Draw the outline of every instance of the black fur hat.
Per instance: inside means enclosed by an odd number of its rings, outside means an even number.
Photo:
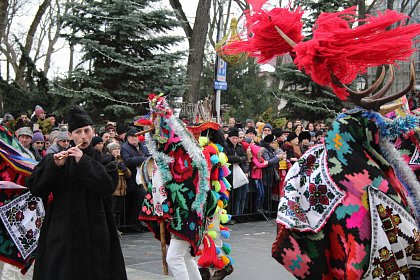
[[[69,132],[75,131],[74,130],[85,126],[92,125],[93,123],[90,117],[85,110],[80,107],[76,105],[71,107],[69,111],[68,128]]]

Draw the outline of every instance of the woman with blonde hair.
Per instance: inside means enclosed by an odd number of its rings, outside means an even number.
[[[263,129],[265,125],[266,124],[262,122],[258,122],[256,123],[257,131],[257,135],[255,137],[254,141],[255,143],[259,143],[263,137]]]

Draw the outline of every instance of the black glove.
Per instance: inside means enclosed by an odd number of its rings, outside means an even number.
[[[124,163],[125,162],[118,162],[117,167],[118,165],[118,169],[122,170],[124,173],[127,169],[127,168]]]

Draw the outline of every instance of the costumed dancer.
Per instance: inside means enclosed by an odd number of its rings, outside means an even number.
[[[166,258],[169,268],[176,280],[190,280],[201,279],[200,273],[194,258],[197,254],[203,238],[207,217],[213,216],[216,208],[217,198],[210,190],[210,157],[204,155],[198,143],[187,130],[182,122],[174,116],[172,110],[163,96],[151,94],[149,97],[152,123],[154,127],[154,131],[148,134],[147,147],[155,162],[152,178],[148,185],[148,190],[138,219],[144,220],[157,239],[161,240],[162,234],[169,246]]]
[[[291,52],[299,69],[306,72],[312,80],[322,86],[329,87],[342,100],[349,98],[351,102],[361,107],[337,116],[325,138],[325,143],[312,148],[294,164],[287,174],[284,195],[280,200],[277,218],[278,233],[272,249],[273,257],[299,279],[410,279],[418,277],[420,272],[420,185],[411,171],[401,158],[389,140],[416,127],[419,123],[416,118],[409,116],[391,121],[384,119],[378,112],[381,106],[404,95],[413,89],[415,72],[412,65],[410,83],[403,91],[385,97],[393,82],[394,74],[392,65],[398,60],[408,59],[413,52],[412,41],[420,32],[420,24],[402,25],[408,17],[393,11],[387,11],[375,17],[368,14],[364,20],[356,20],[356,6],[337,13],[324,13],[317,19],[312,40],[302,42],[301,29],[292,27],[301,27],[300,20],[293,22],[278,14],[287,14],[291,17],[297,12],[278,8],[268,12],[263,10],[261,5],[257,5],[257,10],[249,17],[253,35],[241,50],[254,46],[250,41],[261,40],[271,45],[267,38],[277,33],[283,40],[277,48],[272,44],[271,52],[261,49],[252,53],[263,61],[278,55]],[[384,68],[378,80],[367,90],[360,92],[352,90],[344,85],[352,83],[358,74],[367,72],[367,67],[378,66],[389,63],[390,79],[372,96],[368,96],[382,84],[385,76]],[[365,24],[354,27],[360,21]],[[251,1],[259,4],[266,1]],[[397,27],[390,30],[394,23]]]
[[[223,225],[230,221],[231,216],[227,214],[226,206],[228,205],[231,186],[226,178],[230,173],[228,166],[227,157],[223,151],[224,135],[220,129],[220,125],[214,122],[205,122],[199,125],[187,127],[191,133],[195,136],[203,149],[203,153],[210,156],[211,166],[210,180],[212,192],[217,198],[217,206],[214,215],[208,218],[207,225],[202,244],[200,247],[198,262],[203,280],[209,279],[212,280],[220,280],[233,273],[233,260],[230,256],[231,248],[230,244],[226,243],[230,236],[230,229]]]
[[[0,252],[0,279],[9,280],[19,280],[27,272],[34,260],[40,230],[44,216],[44,208],[41,199],[34,197],[25,186],[26,179],[32,172],[37,162],[26,156],[25,150],[8,129],[0,125],[0,233],[1,245]]]

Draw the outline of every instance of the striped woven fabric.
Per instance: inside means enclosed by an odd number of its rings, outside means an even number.
[[[26,178],[30,176],[37,162],[27,157],[23,154],[24,149],[13,135],[6,129],[2,126],[0,126],[0,207],[6,207],[10,203],[29,192],[25,185]],[[21,268],[22,273],[25,273],[33,261],[35,252],[34,251],[24,259],[18,248],[7,230],[3,221],[0,221],[0,237],[3,245],[0,249],[0,260],[11,264]]]

